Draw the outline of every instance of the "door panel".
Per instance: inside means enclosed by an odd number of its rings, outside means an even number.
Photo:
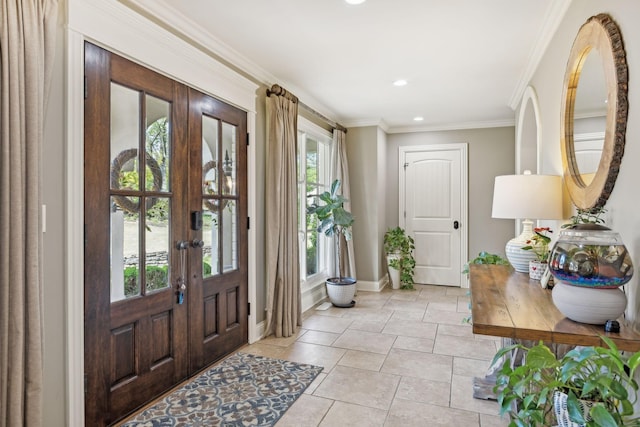
[[[111,423],[154,397],[188,375],[187,341],[184,337],[187,326],[187,308],[176,303],[175,290],[178,268],[176,252],[171,243],[184,233],[184,201],[180,189],[186,181],[180,181],[174,171],[180,169],[179,157],[173,158],[178,146],[185,146],[185,133],[169,132],[173,124],[187,121],[186,87],[87,43],[85,57],[87,93],[85,105],[85,359],[87,388],[86,425],[103,425]]]
[[[120,419],[207,365],[219,359],[247,342],[247,238],[246,143],[246,113],[194,91],[168,78],[87,43],[85,47],[85,65],[87,92],[85,107],[85,314],[86,425],[108,425]],[[202,113],[211,119],[203,132]],[[203,163],[204,148],[210,153]]]
[[[202,226],[200,230],[191,230],[191,238],[203,242],[203,246],[191,259],[190,271],[202,273],[201,277],[192,274],[190,288],[190,319],[195,319],[190,329],[191,368],[196,371],[246,343],[248,334],[247,323],[248,312],[247,301],[247,223],[246,140],[246,113],[194,90],[190,90],[190,141],[200,141],[191,145],[190,166],[192,180],[202,185],[190,185],[190,210],[202,212]]]
[[[414,238],[416,263],[414,279],[416,283],[427,284],[460,286],[461,256],[461,240],[460,229],[454,228],[454,221],[461,221],[461,205],[460,201],[461,187],[461,159],[459,150],[413,151],[406,153],[404,161],[405,166],[405,226],[407,233]]]

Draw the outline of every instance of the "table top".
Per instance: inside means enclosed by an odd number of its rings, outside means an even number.
[[[620,350],[636,352],[640,350],[640,333],[635,332],[620,320],[621,328],[620,333],[606,333],[603,326],[593,325],[572,321],[559,312],[552,301],[551,290],[543,289],[538,281],[530,280],[528,274],[516,272],[510,266],[492,265],[470,265],[470,283],[473,332],[477,334],[497,336],[526,340],[542,341],[564,344],[588,346],[606,346],[600,336],[606,336],[614,341]]]

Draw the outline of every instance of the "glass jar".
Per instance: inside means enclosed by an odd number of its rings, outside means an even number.
[[[555,279],[570,285],[594,288],[616,288],[628,282],[634,273],[631,258],[619,234],[602,225],[592,224],[580,224],[559,232],[559,237],[552,249],[549,261],[549,268]]]

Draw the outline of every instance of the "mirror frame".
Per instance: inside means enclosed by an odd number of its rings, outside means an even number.
[[[567,64],[564,81],[561,114],[561,143],[564,178],[571,200],[577,208],[585,209],[604,206],[613,190],[624,152],[628,107],[628,70],[625,51],[619,28],[608,13],[590,17],[581,27],[574,41]],[[603,149],[598,168],[592,181],[587,185],[580,175],[574,149],[574,116],[575,100],[581,71],[587,56],[592,50],[600,56],[604,69],[608,95],[605,135]]]

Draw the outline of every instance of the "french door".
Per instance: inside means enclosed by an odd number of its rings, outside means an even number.
[[[85,46],[85,224],[85,425],[110,425],[189,376],[247,342],[247,242],[246,113],[87,42]]]

